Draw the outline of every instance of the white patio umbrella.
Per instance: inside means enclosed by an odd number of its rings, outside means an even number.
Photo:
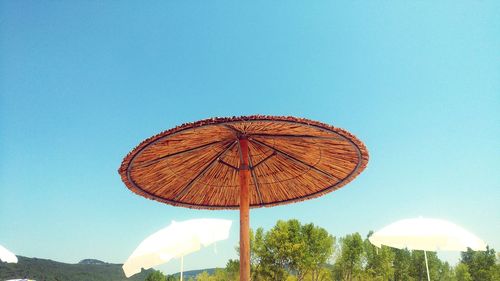
[[[194,219],[189,221],[177,222],[173,221],[170,225],[151,235],[141,242],[122,267],[126,276],[129,277],[141,271],[141,267],[147,269],[167,262],[174,258],[181,257],[181,281],[183,276],[183,257],[188,254],[199,250],[202,246],[206,246],[220,240],[226,240],[229,236],[229,231],[232,223],[230,220],[216,219]]]
[[[482,251],[486,250],[486,244],[476,236],[459,226],[450,222],[441,219],[419,218],[413,219],[404,219],[393,223],[376,232],[369,237],[369,241],[377,247],[384,245],[400,249],[423,250],[426,264],[427,275],[427,279],[430,280],[426,251],[465,251],[469,248]]]
[[[18,262],[18,258],[11,252],[7,249],[1,245],[0,246],[0,260],[4,262],[11,263],[16,263]]]

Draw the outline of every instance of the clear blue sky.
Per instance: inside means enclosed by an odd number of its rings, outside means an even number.
[[[247,4],[227,1],[31,1],[0,0],[0,243],[20,255],[73,263],[85,258],[95,258],[114,263],[122,263],[143,238],[174,220],[207,217],[232,219],[234,223],[230,239],[217,245],[217,254],[210,248],[186,257],[186,269],[224,266],[228,258],[237,258],[234,248],[238,240],[238,211],[199,211],[168,206],[136,196],[121,182],[117,170],[124,156],[143,139],[182,123],[217,116],[260,114],[297,116],[316,120],[349,130],[366,144],[370,153],[369,167],[351,184],[322,198],[280,207],[252,210],[250,226],[269,228],[279,219],[296,218],[303,222],[313,222],[337,236],[358,231],[364,235],[398,219],[421,216],[448,219],[472,231],[496,249],[500,249],[500,1],[253,1]],[[161,268],[169,272],[178,271],[179,262],[175,261]]]

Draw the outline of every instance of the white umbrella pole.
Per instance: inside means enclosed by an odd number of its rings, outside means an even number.
[[[428,263],[426,252],[424,249],[424,254],[426,266],[427,277],[428,281],[430,281],[430,276],[429,272]]]
[[[180,277],[180,281],[184,280],[183,279],[183,256],[181,256],[181,266]]]

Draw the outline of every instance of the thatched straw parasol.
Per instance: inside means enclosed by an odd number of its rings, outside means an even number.
[[[144,197],[172,205],[198,209],[240,209],[240,281],[248,281],[250,276],[249,257],[249,208],[266,207],[297,202],[317,197],[336,190],[351,181],[366,167],[368,160],[368,153],[364,144],[347,131],[314,121],[290,117],[262,116],[245,116],[247,117],[214,118],[186,124],[170,129],[143,141],[124,158],[119,171],[123,181],[130,190]]]

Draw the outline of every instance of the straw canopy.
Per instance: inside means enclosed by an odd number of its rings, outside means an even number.
[[[291,203],[317,197],[336,190],[354,179],[366,167],[368,160],[368,151],[363,143],[347,131],[315,121],[290,117],[264,116],[245,116],[247,117],[214,118],[186,124],[170,129],[143,141],[124,158],[119,171],[123,181],[130,190],[144,197],[176,206],[201,209],[238,209],[240,205],[240,182],[239,173],[243,170],[249,170],[249,208],[264,207]],[[247,140],[248,166],[243,164],[240,140]]]

